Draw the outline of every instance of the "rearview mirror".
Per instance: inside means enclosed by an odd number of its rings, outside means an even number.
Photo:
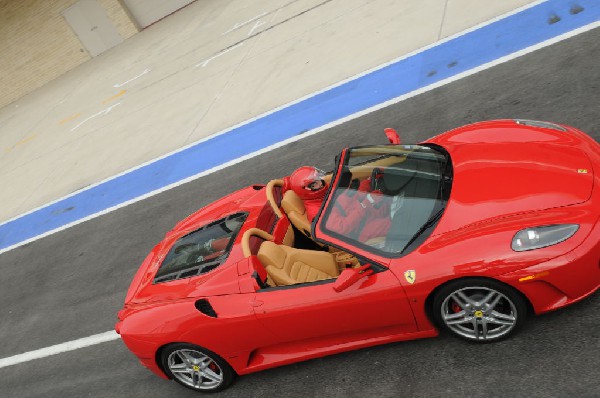
[[[396,145],[400,144],[400,137],[398,133],[395,129],[391,128],[385,128],[384,131],[390,143]]]

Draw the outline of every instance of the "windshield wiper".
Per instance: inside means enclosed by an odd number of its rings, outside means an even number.
[[[413,243],[416,241],[419,236],[420,236],[428,229],[437,222],[443,213],[446,207],[442,207],[425,222],[413,236],[403,248],[400,253],[403,254],[406,249]]]

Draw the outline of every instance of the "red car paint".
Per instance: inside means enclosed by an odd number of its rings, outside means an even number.
[[[269,211],[264,186],[254,186],[236,192],[196,212],[178,224],[153,250],[142,264],[130,287],[116,327],[124,342],[145,366],[161,377],[167,378],[158,361],[161,349],[169,344],[179,342],[195,344],[219,354],[239,375],[330,354],[389,342],[436,336],[438,332],[429,315],[432,296],[444,283],[461,278],[490,278],[511,286],[522,293],[537,314],[563,307],[590,295],[600,287],[600,145],[580,131],[568,126],[532,126],[508,120],[478,123],[453,130],[430,139],[426,143],[442,146],[451,156],[454,175],[450,198],[442,216],[432,233],[416,249],[401,257],[387,258],[328,235],[322,228],[320,214],[313,222],[313,235],[321,242],[337,247],[387,268],[379,273],[345,273],[336,281],[291,286],[285,289],[260,289],[253,274],[264,272],[253,257],[245,258],[240,245],[241,236],[248,228],[272,226],[277,220]],[[249,213],[224,264],[204,275],[154,284],[153,278],[161,262],[175,241],[209,222],[239,211]],[[572,238],[549,247],[521,252],[511,250],[511,241],[516,232],[525,228],[563,223],[579,224],[579,229]],[[218,317],[209,317],[195,307],[196,300],[207,298]],[[282,234],[289,224],[280,220],[272,234]],[[332,194],[323,203],[323,210],[330,205]],[[413,272],[413,284],[405,274],[409,270]]]

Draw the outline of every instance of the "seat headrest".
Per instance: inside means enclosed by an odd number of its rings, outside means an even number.
[[[306,209],[302,200],[293,190],[287,190],[284,195],[281,203],[284,210],[288,215],[291,212],[296,212],[302,214],[306,213]]]

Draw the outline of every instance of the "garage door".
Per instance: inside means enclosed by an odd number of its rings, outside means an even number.
[[[62,12],[62,14],[82,43],[87,49],[90,55],[94,57],[124,41],[110,20],[101,5],[95,0],[81,0],[76,3]]]
[[[193,2],[194,0],[171,0],[167,1],[161,0],[123,0],[126,6],[140,27],[143,28],[148,26],[166,16]]]

